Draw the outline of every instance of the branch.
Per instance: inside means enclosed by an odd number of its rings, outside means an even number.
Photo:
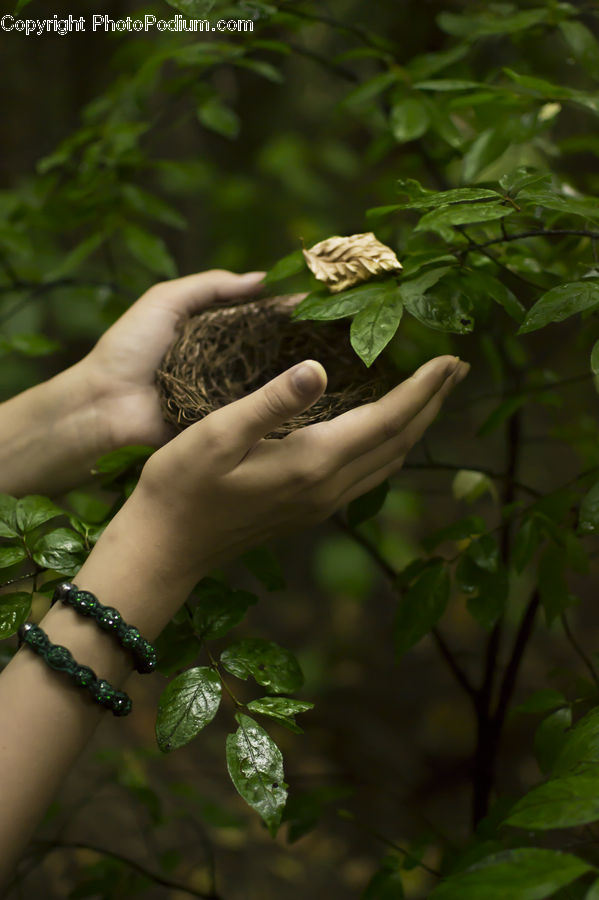
[[[509,703],[511,699],[526,646],[532,634],[536,613],[540,604],[540,597],[537,589],[533,595],[525,611],[515,640],[510,658],[502,679],[497,706],[493,716],[493,720],[496,731],[496,737],[499,738],[505,719]]]
[[[79,841],[66,841],[56,842],[39,840],[32,843],[32,852],[35,853],[37,848],[45,855],[59,849],[86,849],[115,860],[127,866],[155,883],[187,894],[202,900],[222,900],[221,896],[213,892],[209,893],[202,892],[153,872],[147,869],[136,861],[124,856],[117,852],[99,847],[93,844]]]
[[[503,480],[509,477],[507,474],[496,472],[486,467],[482,467],[477,464],[470,465],[466,464],[461,464],[463,465],[433,461],[426,463],[405,463],[402,468],[404,469],[425,470],[439,470],[460,471],[464,469],[471,469],[482,473],[499,480]],[[512,480],[512,484],[532,496],[536,498],[543,496],[543,494],[530,486],[518,481]]]
[[[340,515],[336,514],[332,517],[338,527],[346,533],[355,541],[362,546],[389,580],[393,589],[397,592],[397,573],[374,545],[359,532],[350,527]],[[473,698],[477,692],[470,682],[468,677],[458,663],[438,628],[434,628],[431,632],[443,658],[446,662],[456,680],[469,696]]]
[[[484,248],[496,244],[531,237],[541,236],[545,237],[550,236],[564,236],[568,235],[588,237],[594,239],[599,239],[599,232],[591,231],[587,229],[542,229],[540,230],[532,230],[511,234],[506,234],[499,238],[491,239],[481,244],[476,244],[477,248]]]

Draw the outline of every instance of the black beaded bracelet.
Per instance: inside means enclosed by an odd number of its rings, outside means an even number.
[[[93,618],[103,630],[114,634],[122,647],[133,654],[135,668],[140,674],[151,673],[157,666],[157,655],[153,646],[142,637],[138,629],[125,623],[120,614],[116,609],[102,605],[90,591],[79,590],[75,584],[64,582],[57,586],[53,595],[52,604],[59,600],[69,605],[82,615]]]
[[[77,686],[86,688],[95,702],[111,710],[115,716],[125,716],[131,712],[132,704],[130,697],[124,692],[116,690],[110,683],[97,677],[91,668],[80,665],[76,662],[68,649],[63,646],[52,644],[44,631],[40,626],[29,622],[19,626],[18,635],[21,643],[25,644],[36,653],[43,658],[49,667],[56,671],[68,674]]]

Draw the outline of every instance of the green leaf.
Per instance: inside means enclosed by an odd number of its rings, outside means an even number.
[[[253,712],[261,714],[272,718],[295,733],[303,733],[303,730],[295,723],[294,716],[299,713],[307,711],[313,708],[315,704],[305,701],[301,701],[283,697],[265,697],[260,699],[254,700],[247,704],[247,709]]]
[[[4,545],[0,546],[0,568],[7,568],[22,562],[28,557],[25,548],[21,545],[14,545]]]
[[[509,817],[505,820],[507,824],[528,829],[537,829],[541,830],[576,826],[591,823],[599,819],[599,780],[596,776],[582,775],[572,775],[561,778],[553,779],[529,791],[514,807]]]
[[[229,646],[221,655],[221,663],[228,672],[243,680],[252,676],[257,683],[269,688],[274,693],[292,693],[302,686],[304,678],[300,667],[294,655],[286,649],[273,642],[262,639],[244,639]]]
[[[599,340],[597,340],[593,346],[591,353],[590,362],[591,371],[595,375],[599,375]]]
[[[190,18],[203,18],[208,14],[215,4],[216,0],[165,0],[169,5]]]
[[[457,188],[439,192],[424,192],[414,197],[415,192],[412,180],[408,180],[399,182],[399,193],[409,193],[411,197],[409,201],[398,204],[398,208],[405,209],[413,208],[418,209],[431,209],[444,207],[457,203],[471,203],[482,200],[501,200],[503,196],[494,190],[483,188]]]
[[[65,277],[80,268],[82,264],[105,240],[107,235],[101,231],[88,237],[62,258],[58,264],[48,272],[46,277],[48,281]]]
[[[159,748],[164,752],[178,749],[191,741],[215,716],[220,704],[222,689],[219,675],[214,669],[207,667],[198,667],[187,670],[175,678],[166,688],[160,696],[156,723],[156,735]]]
[[[387,288],[386,292],[381,292],[379,296],[355,316],[351,324],[350,337],[352,347],[368,368],[369,368],[395,334],[400,323],[403,311],[403,306],[398,287],[392,282],[386,282]]]
[[[400,291],[406,310],[428,328],[444,332],[467,333],[472,331],[474,322],[469,306],[458,287],[451,283],[452,270],[449,266],[429,270],[414,278],[401,282]],[[437,288],[434,295],[427,293],[430,287],[447,278],[447,290],[442,282]]]
[[[599,878],[591,886],[589,890],[585,895],[584,900],[599,900]]]
[[[394,624],[394,632],[396,653],[399,658],[410,648],[420,641],[437,623],[445,611],[449,597],[450,583],[449,577],[445,564],[439,561],[425,569],[415,580],[399,602]]]
[[[373,876],[361,896],[361,900],[402,900],[405,896],[400,870],[401,866],[400,862],[396,857],[389,856],[383,862],[380,869]]]
[[[525,166],[521,166],[501,176],[499,180],[500,186],[512,197],[517,197],[520,191],[533,185],[541,183],[545,186],[551,184],[551,175],[546,172],[535,170],[530,167]]]
[[[357,314],[371,304],[375,304],[388,296],[397,286],[394,278],[373,282],[332,295],[327,291],[319,291],[311,293],[295,308],[291,318],[298,320],[334,320]]]
[[[153,218],[165,224],[178,229],[185,229],[187,224],[186,219],[171,206],[160,198],[132,184],[125,184],[122,188],[122,195],[128,207],[141,215]]]
[[[347,94],[343,101],[344,105],[352,108],[362,106],[372,100],[398,81],[399,76],[397,72],[383,72],[364,82]]]
[[[464,79],[446,78],[444,79],[434,79],[421,81],[414,84],[414,88],[418,90],[424,90],[440,92],[468,90],[475,89],[481,87],[489,88],[490,86],[480,82]]]
[[[512,553],[512,563],[516,572],[521,573],[531,560],[540,542],[541,538],[540,528],[535,518],[531,516],[525,520],[515,537]]]
[[[510,145],[510,138],[503,127],[499,128],[492,127],[480,132],[470,145],[463,157],[462,164],[462,181],[471,182],[485,168],[501,156]]]
[[[26,621],[30,611],[32,597],[31,593],[23,592],[15,592],[13,593],[5,593],[0,595],[0,639],[4,639],[9,637],[16,633],[21,624]]]
[[[550,713],[539,725],[534,735],[534,749],[536,758],[542,773],[550,773],[567,737],[568,730],[572,723],[572,715],[570,707],[566,705],[559,708]]]
[[[271,284],[297,274],[305,270],[305,261],[302,250],[300,249],[294,251],[281,259],[268,271],[264,279],[264,284]]]
[[[542,900],[592,869],[591,865],[576,856],[558,851],[527,847],[504,851],[485,858],[464,871],[459,871],[447,878],[429,895],[429,900],[506,900]]]
[[[17,4],[14,11],[14,16],[18,15],[21,11],[23,9],[32,1],[30,0],[18,0]]]
[[[577,20],[560,21],[559,27],[574,56],[592,78],[599,79],[599,45],[592,32],[581,22]]]
[[[165,242],[159,237],[136,225],[129,223],[122,227],[123,238],[126,246],[133,257],[154,273],[171,278],[177,277],[177,267],[166,246]]]
[[[237,57],[232,60],[236,66],[246,68],[273,83],[280,84],[284,82],[284,77],[281,71],[269,62],[262,60],[242,56]]]
[[[239,133],[241,124],[237,113],[223,103],[216,97],[212,97],[201,105],[197,111],[198,119],[202,125],[228,139],[233,139],[237,137]]]
[[[422,539],[421,543],[424,549],[428,552],[432,552],[437,546],[445,541],[460,541],[471,537],[474,535],[479,535],[486,531],[486,524],[483,518],[479,516],[466,516],[436,531]]]
[[[428,129],[430,122],[430,117],[426,106],[418,97],[408,97],[393,106],[389,121],[392,134],[398,143],[404,143],[421,137]]]
[[[495,431],[505,422],[509,419],[527,402],[527,397],[525,393],[521,395],[510,397],[503,401],[490,413],[477,430],[477,437],[487,436]]]
[[[350,502],[347,508],[347,522],[351,527],[355,527],[372,518],[378,514],[383,507],[390,488],[389,482],[386,480],[363,495]]]
[[[0,353],[4,354],[14,352],[30,357],[38,357],[50,355],[60,349],[61,345],[56,341],[48,338],[42,334],[32,333],[20,333],[8,337],[0,336]]]
[[[561,613],[576,602],[576,598],[569,592],[565,577],[565,570],[567,563],[564,552],[561,548],[549,545],[540,557],[537,576],[540,599],[546,615],[547,623],[551,624]]]
[[[228,631],[242,621],[249,607],[257,602],[258,598],[254,594],[241,590],[234,590],[224,583],[211,578],[204,578],[196,589],[198,596],[198,605],[194,611],[193,618],[193,624],[199,633],[202,640],[210,640],[224,636]]]
[[[567,702],[565,696],[560,692],[549,688],[545,688],[537,691],[528,697],[526,701],[514,707],[514,712],[529,713],[542,713],[553,710],[557,707],[567,706]]]
[[[20,531],[25,533],[31,531],[40,525],[66,513],[46,497],[37,495],[31,495],[25,497],[18,501],[16,509],[16,517],[18,526]]]
[[[452,483],[452,493],[456,500],[464,500],[469,503],[473,503],[487,491],[497,498],[497,492],[494,484],[490,477],[484,473],[473,470],[462,469],[455,474]]]
[[[180,622],[170,621],[154,643],[158,658],[158,671],[164,675],[169,676],[184,669],[197,659],[201,649],[201,642],[194,633],[189,621]]]
[[[599,205],[594,197],[578,196],[567,196],[546,190],[545,191],[524,189],[518,197],[518,201],[525,212],[531,211],[536,214],[536,207],[543,207],[567,215],[581,216],[586,219],[599,219]]]
[[[447,227],[465,224],[471,224],[500,219],[515,212],[513,208],[496,203],[492,204],[474,203],[461,203],[430,211],[421,218],[414,231],[423,231],[427,230],[445,234]]]
[[[553,769],[554,775],[561,775],[576,770],[582,771],[586,767],[595,768],[599,762],[599,708],[596,707],[581,719],[577,723],[569,733],[556,759]]]
[[[259,546],[246,551],[240,558],[241,561],[247,568],[262,584],[269,591],[284,590],[287,585],[278,559],[274,553],[266,546]]]
[[[502,306],[511,317],[520,324],[523,320],[526,313],[526,309],[509,288],[498,279],[487,272],[480,269],[476,269],[471,271],[468,276],[468,283],[472,285],[476,290],[488,295],[497,303]]]
[[[133,464],[144,462],[155,452],[155,448],[143,445],[131,445],[106,454],[99,458],[95,464],[92,473],[116,476],[128,470]]]
[[[281,752],[267,733],[251,718],[238,712],[235,717],[240,726],[235,734],[228,735],[226,743],[226,753],[228,770],[234,785],[241,796],[263,818],[273,838],[277,833],[287,796],[287,786],[284,782],[283,759]]]
[[[40,537],[33,546],[32,556],[35,562],[39,565],[49,569],[54,569],[65,575],[73,575],[81,567],[85,547],[82,539],[76,532],[66,528],[60,528]]]
[[[9,538],[18,536],[18,528],[16,518],[17,499],[13,497],[5,494],[0,494],[0,537],[7,537]]]
[[[596,532],[599,528],[599,481],[597,481],[586,494],[582,500],[579,513],[578,530],[579,534],[590,534]]]
[[[545,293],[533,306],[528,312],[518,334],[528,333],[539,329],[550,323],[563,321],[573,315],[599,306],[599,282],[590,280],[559,285]]]
[[[509,34],[525,30],[547,20],[550,14],[550,8],[538,8],[516,11],[514,5],[498,4],[481,12],[468,13],[466,8],[463,12],[455,13],[444,11],[437,16],[437,23],[441,29],[452,35],[472,40],[484,36]]]

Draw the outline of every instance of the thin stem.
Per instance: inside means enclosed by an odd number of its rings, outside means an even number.
[[[585,651],[576,638],[571,629],[565,611],[560,618],[567,638],[574,651],[588,670],[595,684],[599,689],[599,676],[590,658]]]
[[[35,853],[39,850],[43,856],[60,849],[83,849],[92,851],[115,860],[127,866],[155,883],[171,889],[177,890],[202,900],[222,900],[221,896],[213,892],[209,893],[202,892],[149,870],[139,863],[115,851],[102,848],[90,843],[79,841],[65,841],[57,842],[37,840],[33,843],[31,852]]]
[[[471,683],[464,672],[458,664],[444,637],[438,628],[434,627],[431,632],[440,653],[443,658],[452,672],[456,680],[467,694],[476,702],[477,697],[477,692],[475,688]]]
[[[524,613],[500,687],[498,703],[493,716],[497,738],[499,739],[516,682],[518,674],[525,650],[532,633],[535,617],[540,604],[539,592],[535,591]]]
[[[438,461],[432,461],[428,463],[407,463],[403,465],[402,469],[425,470],[437,470],[460,471],[466,469],[471,469],[487,475],[492,478],[499,480],[507,479],[508,475],[494,471],[486,467],[475,464],[458,464],[446,463]],[[512,484],[535,498],[539,498],[544,495],[534,488],[519,481],[512,480]]]
[[[411,852],[402,846],[387,838],[375,829],[354,817],[352,813],[341,816],[345,819],[351,821],[359,827],[360,829],[374,837],[382,843],[400,853],[418,866],[437,878],[441,878],[441,872],[432,868],[420,860],[417,860]]]
[[[576,236],[584,236],[593,239],[599,239],[599,232],[591,231],[587,229],[555,229],[551,229],[531,230],[517,233],[504,235],[500,238],[491,239],[481,244],[477,244],[477,249],[483,248],[497,244],[530,237],[543,236],[543,237],[552,236],[565,236],[569,235]]]

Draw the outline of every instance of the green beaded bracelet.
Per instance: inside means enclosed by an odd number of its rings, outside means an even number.
[[[68,674],[77,686],[86,688],[95,702],[111,710],[115,716],[125,716],[131,712],[132,704],[130,697],[124,692],[116,690],[107,681],[97,678],[93,670],[86,666],[81,666],[76,662],[68,649],[60,645],[52,644],[43,629],[34,623],[25,623],[18,629],[18,635],[21,643],[25,644],[36,653],[43,658],[47,665],[56,671]]]
[[[75,584],[64,582],[57,586],[53,595],[52,604],[59,600],[70,606],[82,615],[93,618],[102,629],[114,634],[122,647],[132,653],[136,670],[140,673],[151,673],[157,666],[157,655],[153,646],[143,638],[138,630],[124,622],[120,614],[116,609],[102,605],[91,592],[79,590]]]

